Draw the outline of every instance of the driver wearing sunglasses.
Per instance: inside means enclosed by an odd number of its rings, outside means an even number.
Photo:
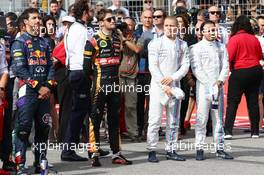
[[[90,151],[93,153],[92,160],[92,166],[101,166],[98,155],[98,149],[100,146],[100,126],[104,110],[105,102],[107,105],[109,110],[107,110],[107,118],[109,129],[109,140],[111,149],[113,153],[112,158],[112,163],[114,164],[129,165],[133,162],[128,160],[120,153],[119,128],[119,118],[120,96],[120,92],[115,90],[113,88],[114,86],[119,84],[119,68],[121,57],[120,53],[121,47],[121,42],[118,36],[113,31],[116,27],[116,19],[113,15],[112,10],[108,9],[103,9],[98,13],[98,17],[100,29],[98,33],[91,40],[87,42],[85,46],[84,57],[84,64],[86,68],[88,68],[87,72],[91,72],[94,76],[93,81],[94,86],[92,92],[92,100],[91,123],[94,128],[94,137],[89,138],[92,145],[97,145]],[[91,65],[93,65],[94,70],[91,70]],[[109,91],[108,87],[112,87],[112,90]]]
[[[216,6],[212,6],[208,8],[209,18],[209,20],[214,22],[216,26],[217,30],[217,38],[216,38],[219,42],[223,44],[227,44],[228,40],[228,33],[227,29],[219,24],[221,17],[221,13],[220,9]]]

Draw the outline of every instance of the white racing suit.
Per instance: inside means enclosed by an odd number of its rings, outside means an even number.
[[[212,90],[217,80],[219,80],[223,82],[227,79],[229,71],[228,58],[227,51],[225,45],[219,43],[214,41],[210,42],[204,39],[196,44],[190,47],[189,55],[192,71],[197,79],[196,86],[197,113],[196,117],[195,136],[195,144],[197,149],[203,149],[205,145],[206,130],[206,126],[208,119],[210,109],[211,111],[212,120],[213,124],[214,148],[220,149],[224,149],[224,131],[223,127],[224,105],[224,94],[223,87],[219,89],[218,99],[215,100],[218,102],[218,106],[216,109],[212,109]]]
[[[176,87],[180,88],[180,80],[185,76],[188,71],[190,65],[188,56],[187,55],[188,48],[186,42],[176,38],[176,40],[171,40],[165,36],[160,37],[162,38],[155,39],[150,42],[148,46],[149,60],[149,69],[152,77],[151,81],[150,92],[149,117],[148,123],[147,142],[147,148],[150,150],[156,149],[158,142],[159,138],[158,131],[161,124],[163,106],[161,103],[163,97],[164,99],[165,94],[162,88],[161,81],[164,77],[170,77],[174,80],[170,86],[174,89]],[[165,107],[166,109],[166,141],[167,139],[166,150],[169,151],[173,151],[172,145],[177,141],[177,132],[179,123],[178,118],[179,120],[180,108],[181,100],[177,100],[172,97],[171,98]]]

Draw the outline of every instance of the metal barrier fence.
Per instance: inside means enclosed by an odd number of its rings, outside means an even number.
[[[219,6],[221,10],[223,15],[225,15],[226,21],[233,21],[238,15],[244,14],[250,17],[255,17],[259,15],[264,14],[264,0],[186,0],[189,8],[193,7],[198,8],[207,8],[211,5],[215,4]],[[11,11],[21,13],[24,9],[29,7],[29,0],[0,0],[0,11],[6,12]],[[144,4],[145,0],[121,0],[123,6],[129,9],[131,16],[132,16],[138,19],[143,9]],[[172,2],[175,2],[175,0],[153,0],[153,6],[165,9],[169,14],[173,14]],[[40,8],[44,11],[48,11],[48,8],[50,0],[39,0]],[[71,4],[76,0],[64,0],[64,6],[66,10],[70,4]],[[106,6],[107,7],[111,5],[111,0],[103,0]],[[90,0],[92,4],[96,4],[97,0]]]

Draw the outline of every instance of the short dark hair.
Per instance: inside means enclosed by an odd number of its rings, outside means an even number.
[[[235,35],[236,35],[237,32],[241,30],[245,30],[246,32],[246,33],[254,35],[254,32],[249,19],[247,16],[243,15],[242,15],[238,17],[235,21],[231,29],[231,37]]]
[[[81,19],[83,14],[84,11],[85,13],[85,10],[88,14],[89,10],[88,1],[86,0],[78,0],[78,1],[74,3],[73,9],[74,17],[77,19]]]
[[[130,17],[125,17],[124,20],[129,19],[133,21],[135,24],[136,22],[136,20],[132,17],[128,16]]]
[[[205,18],[206,14],[206,10],[204,9],[200,9],[197,14],[197,16],[204,16]]]
[[[16,21],[18,17],[17,16],[14,12],[9,12],[5,14],[5,18],[8,18],[12,21]]]
[[[263,19],[264,21],[264,16],[260,15],[262,16],[258,16],[256,19],[258,22],[259,19]]]
[[[204,26],[208,24],[213,24],[215,27],[215,22],[211,21],[212,20],[208,20],[204,22],[203,22],[200,27],[200,29],[201,33],[204,29]]]
[[[112,12],[116,15],[125,15],[125,12],[121,9],[117,9]]]
[[[111,9],[102,9],[98,12],[97,19],[99,21],[103,21],[107,13],[111,13],[112,14],[113,13]]]
[[[51,0],[50,3],[51,4],[57,4],[58,6],[58,4],[57,0]]]
[[[29,14],[31,14],[35,13],[39,14],[39,13],[38,9],[34,8],[29,8],[23,11],[25,12],[21,13],[24,15],[24,19],[29,19]]]
[[[166,11],[164,9],[160,8],[156,8],[153,13],[153,14],[157,11],[161,11],[163,15],[164,18],[168,17],[167,16]]]
[[[177,0],[175,4],[176,5],[179,3],[183,3],[186,7],[186,1],[184,0]]]

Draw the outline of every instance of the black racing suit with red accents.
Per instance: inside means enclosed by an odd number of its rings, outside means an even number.
[[[54,79],[54,70],[52,65],[52,61],[50,57],[50,50],[47,42],[42,38],[25,33],[16,39],[12,45],[11,51],[11,55],[13,59],[12,64],[12,68],[14,72],[15,76],[19,77],[20,82],[18,94],[17,109],[17,117],[15,125],[16,136],[17,136],[15,143],[15,150],[17,158],[17,164],[22,167],[25,162],[25,155],[27,147],[27,142],[31,129],[33,120],[35,123],[35,138],[34,143],[35,151],[35,163],[39,165],[39,158],[41,153],[46,154],[46,149],[39,149],[42,143],[42,148],[44,148],[44,144],[47,142],[49,130],[51,124],[50,109],[49,99],[45,100],[38,99],[39,93],[38,94],[39,89],[43,86],[47,87],[51,90],[55,84]]]
[[[105,104],[107,104],[107,118],[109,130],[109,138],[111,150],[115,153],[119,152],[120,148],[119,144],[119,111],[120,103],[119,80],[118,73],[120,61],[120,50],[121,42],[118,37],[114,33],[111,37],[104,35],[100,30],[91,40],[86,43],[84,54],[84,70],[88,75],[91,71],[91,67],[93,67],[93,76],[92,101],[92,107],[90,131],[90,141],[91,145],[95,144],[99,147],[100,139],[100,135],[99,131],[102,118],[104,111]],[[93,148],[91,152],[97,152],[98,147]]]

